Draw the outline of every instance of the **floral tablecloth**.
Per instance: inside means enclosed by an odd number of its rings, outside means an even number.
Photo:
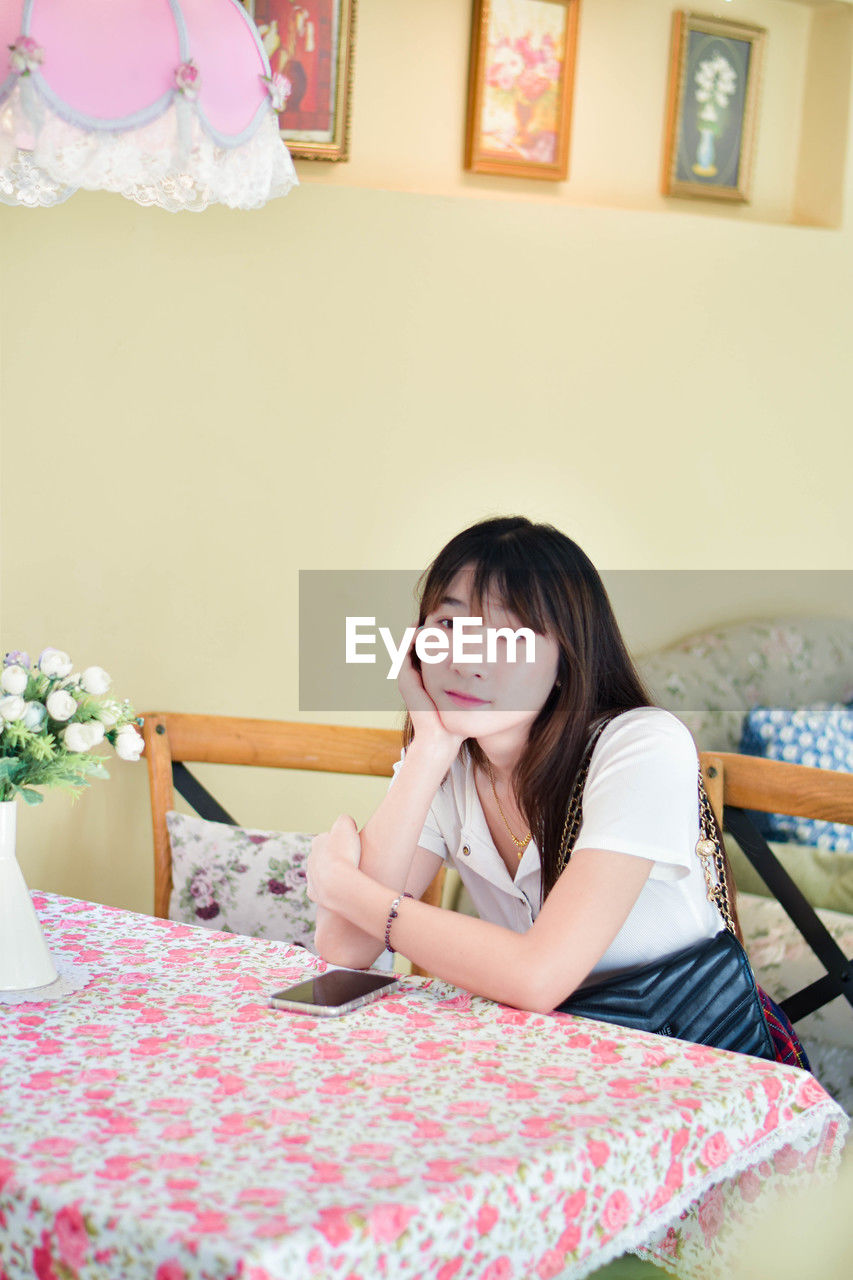
[[[796,1188],[834,1171],[848,1120],[808,1073],[570,1017],[523,1013],[470,995],[436,980],[405,978],[396,992],[348,1016],[327,1020],[269,1009],[266,994],[325,966],[307,952],[278,943],[218,933],[50,895],[34,895],[50,947],[91,968],[91,984],[61,1002],[8,1007],[0,1016],[0,1278],[52,1280],[334,1280],[429,1277],[438,1280],[580,1277],[631,1247],[688,1280],[725,1274],[740,1231],[752,1225],[777,1188]]]

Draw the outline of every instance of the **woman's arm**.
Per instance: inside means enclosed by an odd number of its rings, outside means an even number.
[[[577,849],[530,930],[521,934],[495,924],[410,900],[401,902],[391,930],[394,948],[434,975],[480,995],[519,1008],[548,1013],[571,994],[606,951],[627,918],[650,873],[653,861],[631,855],[601,850]],[[357,868],[358,834],[351,818],[340,817],[309,880],[309,891],[316,900],[360,926],[365,933],[382,941],[389,910],[397,894]]]
[[[416,735],[406,751],[393,785],[360,833],[360,852],[357,864],[372,879],[398,892],[405,890],[420,898],[441,865],[441,858],[416,844],[432,803],[444,777],[458,753],[464,739],[445,730],[437,710],[411,661],[413,637],[397,682],[411,717]],[[359,968],[372,964],[384,948],[384,942],[377,948],[376,939],[343,913],[318,903],[315,943],[320,954],[330,962]],[[312,858],[321,856],[329,833],[323,833],[312,843]]]
[[[392,897],[406,889],[416,897],[421,896],[441,865],[440,857],[418,846],[418,840],[431,804],[450,763],[447,748],[429,744],[419,746],[416,738],[408,748],[393,785],[361,832],[358,865],[373,881],[394,891]],[[384,941],[378,947],[376,937],[358,926],[358,920],[336,910],[329,904],[319,903],[314,941],[318,951],[328,962],[355,967],[365,967],[373,963],[384,948]],[[323,833],[312,842],[312,858],[321,857],[330,833]]]
[[[384,934],[381,942],[342,914],[322,905],[318,905],[315,932],[315,944],[320,955],[329,962],[355,968],[369,967],[384,950]],[[421,897],[442,865],[442,858],[423,847],[417,845],[407,874],[401,886],[416,898]],[[324,833],[312,843],[312,855],[322,856],[323,844],[331,833]]]

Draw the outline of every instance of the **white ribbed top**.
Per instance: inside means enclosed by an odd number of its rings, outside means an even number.
[[[622,929],[589,976],[588,981],[662,957],[717,933],[724,925],[716,909],[708,902],[701,864],[694,850],[699,837],[698,757],[690,731],[670,712],[653,706],[621,713],[605,727],[593,751],[583,798],[583,818],[575,848],[601,849],[652,859],[655,865]],[[541,871],[539,852],[534,839],[527,845],[513,881],[493,842],[474,783],[472,761],[457,757],[431,806],[418,843],[457,869],[481,917],[521,933],[529,929],[539,910]],[[394,766],[395,778],[406,751]]]

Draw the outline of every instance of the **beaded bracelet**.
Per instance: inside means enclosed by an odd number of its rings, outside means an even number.
[[[405,892],[397,897],[393,902],[390,909],[385,929],[384,941],[386,950],[394,954],[395,950],[390,941],[390,931],[393,920],[397,918],[398,912],[397,908],[404,898],[414,898],[411,893]]]

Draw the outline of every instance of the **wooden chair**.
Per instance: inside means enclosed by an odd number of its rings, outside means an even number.
[[[173,713],[145,713],[143,729],[149,773],[155,860],[155,915],[166,919],[171,891],[171,851],[165,815],[173,806],[176,789],[203,819],[237,824],[186,767],[187,763],[217,763],[390,777],[400,751],[400,735],[396,730]],[[784,1009],[794,1022],[842,994],[853,1006],[853,961],[846,957],[756,828],[747,811],[757,810],[853,824],[853,775],[722,752],[704,752],[699,756],[709,798],[724,829],[730,832],[819,959],[827,974],[783,1002]],[[422,898],[433,905],[441,904],[444,876],[442,868]]]
[[[400,756],[401,739],[398,730],[162,712],[143,714],[143,732],[149,776],[153,831],[155,876],[154,915],[167,919],[172,883],[172,860],[166,820],[167,811],[174,808],[175,790],[204,818],[233,825],[238,824],[186,767],[187,762],[258,766],[372,776],[391,777],[393,764]],[[442,867],[423,896],[423,900],[436,906],[441,902],[444,872]],[[413,965],[413,973],[424,975],[423,969]]]
[[[705,752],[699,755],[708,796],[723,829],[729,831],[826,970],[825,975],[782,1002],[782,1007],[794,1023],[842,994],[853,1007],[853,958],[847,958],[805,897],[772,852],[748,811],[770,812],[853,825],[853,774],[843,773],[738,754]]]

